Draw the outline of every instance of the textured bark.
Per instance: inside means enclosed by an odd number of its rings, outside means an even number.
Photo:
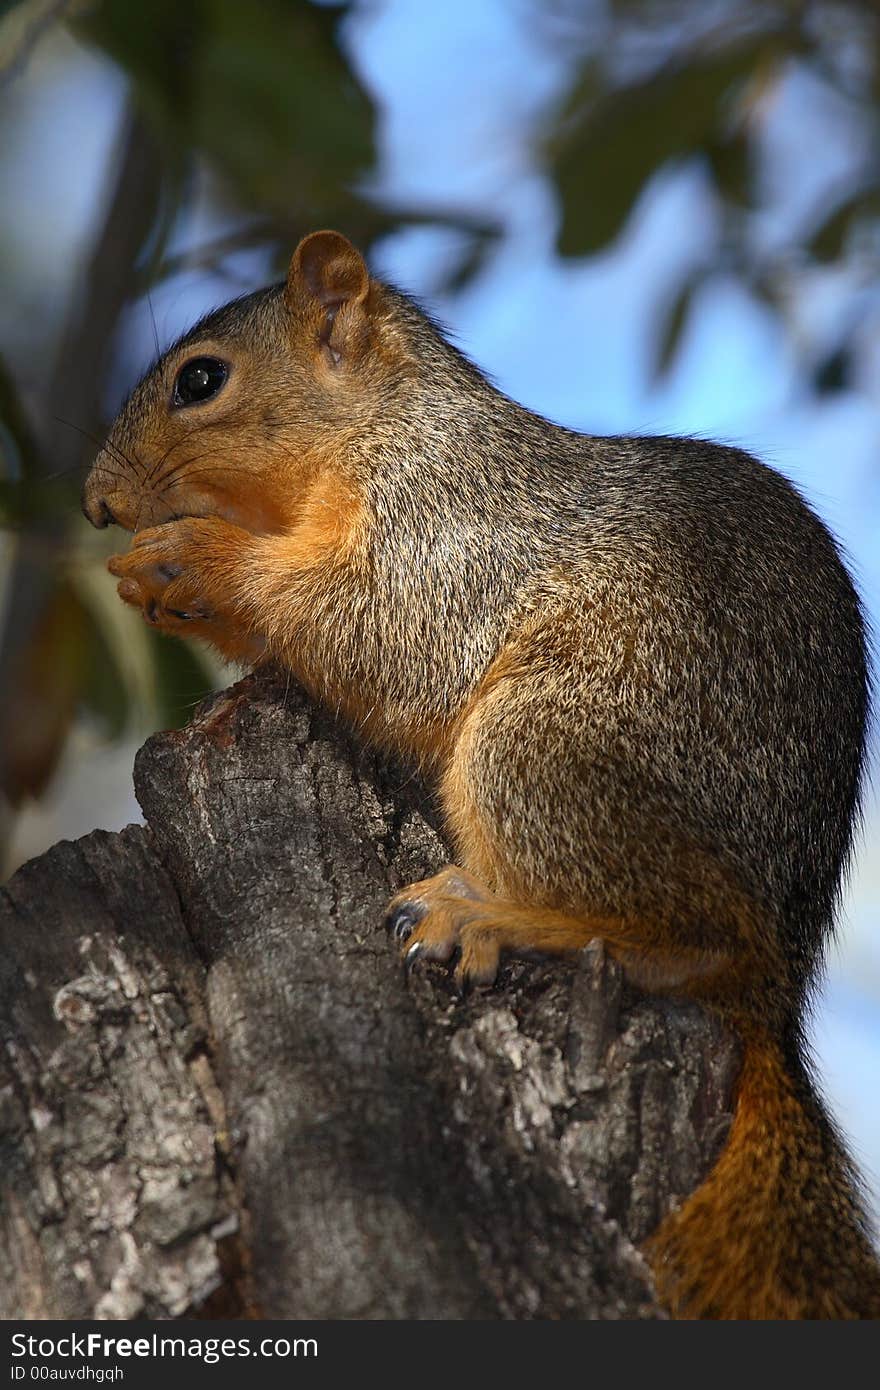
[[[381,925],[383,906],[395,888],[438,867],[447,858],[428,799],[412,778],[363,750],[295,690],[264,673],[207,702],[186,730],[152,738],[138,756],[134,779],[148,825],[58,846],[17,873],[0,899],[0,1005],[4,1046],[0,1075],[1,1317],[237,1316],[371,1318],[657,1317],[649,1277],[636,1247],[672,1203],[698,1185],[723,1141],[736,1065],[736,1047],[717,1025],[693,1008],[639,998],[595,944],[573,965],[511,963],[495,991],[460,1002],[439,967],[406,978]]]

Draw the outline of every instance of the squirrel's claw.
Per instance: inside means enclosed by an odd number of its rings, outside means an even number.
[[[407,950],[404,957],[404,967],[406,975],[409,976],[417,964],[424,950],[422,942],[414,942]]]
[[[425,914],[426,909],[422,905],[409,901],[390,908],[384,920],[385,929],[389,931],[398,942],[403,943],[410,937],[414,928]]]
[[[467,999],[472,992],[473,982],[471,978],[459,969],[457,969],[454,974],[453,980],[455,993],[459,999],[463,1001]]]

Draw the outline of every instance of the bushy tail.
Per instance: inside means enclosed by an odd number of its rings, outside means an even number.
[[[747,1037],[734,1119],[727,1145],[708,1179],[680,1209],[668,1216],[646,1247],[661,1300],[677,1318],[807,1319],[880,1317],[880,1264],[871,1244],[851,1163],[801,1065],[787,1062],[779,1045],[766,1037]]]

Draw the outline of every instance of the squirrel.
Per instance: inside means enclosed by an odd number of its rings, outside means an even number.
[[[698,1001],[724,1018],[742,1039],[743,1057],[729,1139],[706,1182],[662,1223],[645,1248],[660,1300],[674,1317],[795,1319],[880,1316],[880,1272],[852,1163],[809,1078],[803,1022],[819,977],[858,817],[870,699],[865,632],[858,596],[829,532],[786,479],[742,450],[689,438],[591,437],[549,422],[500,393],[408,295],[370,275],[363,257],[342,234],[321,230],[297,245],[285,280],[210,313],[155,362],[122,408],[84,486],[83,511],[96,527],[116,523],[133,533],[129,551],[108,561],[122,599],[162,631],[205,639],[232,662],[279,661],[313,697],[336,709],[376,744],[418,763],[435,784],[459,861],[394,897],[387,920],[408,963],[453,961],[459,986],[493,984],[502,955],[570,956],[598,937],[637,988]]]

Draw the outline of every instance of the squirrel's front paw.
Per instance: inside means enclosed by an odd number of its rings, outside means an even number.
[[[253,537],[219,518],[183,518],[136,533],[127,554],[113,556],[108,562],[108,570],[120,580],[117,591],[124,602],[141,609],[146,622],[167,630],[180,631],[192,624],[206,624],[228,609],[232,597],[228,585],[230,547],[237,554]]]

